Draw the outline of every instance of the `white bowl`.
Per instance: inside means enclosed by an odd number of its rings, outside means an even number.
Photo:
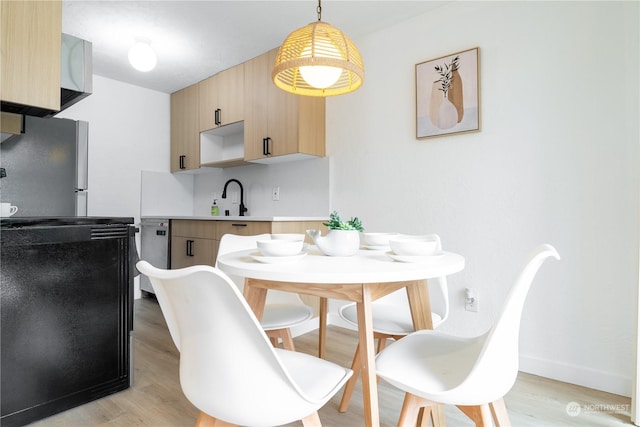
[[[301,253],[303,246],[303,240],[294,240],[275,239],[271,240],[257,240],[257,247],[264,256],[272,257],[283,256],[293,256]]]
[[[368,233],[363,233],[364,243],[367,246],[389,246],[389,239],[397,237],[396,233],[371,232],[366,232]]]
[[[304,241],[305,237],[305,234],[297,233],[273,233],[275,234],[271,234],[271,239],[274,240],[279,240],[300,241]]]
[[[426,236],[404,236],[390,239],[389,244],[393,252],[398,255],[405,256],[425,256],[434,255],[439,252],[437,240],[432,237]]]

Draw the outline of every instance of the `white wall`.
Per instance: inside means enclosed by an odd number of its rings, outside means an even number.
[[[162,171],[169,171],[170,135],[170,95],[94,75],[93,84],[93,93],[88,97],[60,113],[56,117],[89,121],[89,131],[88,216],[99,216],[133,217],[137,224],[140,220],[140,206],[141,170]],[[136,277],[136,297],[140,297],[138,281]]]
[[[630,396],[634,365],[635,306],[638,280],[638,141],[639,10],[637,2],[457,2],[356,41],[365,60],[366,80],[359,92],[327,100],[327,146],[331,161],[331,205],[345,216],[361,216],[367,231],[438,232],[446,249],[465,255],[466,269],[449,280],[453,314],[441,329],[462,334],[476,334],[491,325],[509,288],[529,251],[540,242],[553,243],[563,258],[561,262],[549,261],[538,275],[523,314],[521,349],[523,370]],[[414,64],[480,46],[482,132],[424,140],[415,139]],[[469,285],[479,291],[480,313],[463,311],[463,289]]]
[[[170,95],[94,75],[93,92],[90,96],[57,115],[57,117],[89,121],[89,193],[88,216],[113,216],[134,217],[137,223],[140,218],[140,183],[142,170],[161,171],[169,171],[170,135]]]

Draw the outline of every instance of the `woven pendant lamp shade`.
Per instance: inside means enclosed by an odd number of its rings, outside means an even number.
[[[356,90],[362,85],[364,76],[364,65],[359,52],[354,43],[341,31],[327,23],[318,20],[294,31],[285,39],[278,52],[272,74],[272,78],[276,86],[285,91],[299,95],[324,97],[344,94]],[[308,70],[303,67],[334,67],[334,71],[340,75],[333,84],[327,87],[314,87],[304,79],[303,73]]]

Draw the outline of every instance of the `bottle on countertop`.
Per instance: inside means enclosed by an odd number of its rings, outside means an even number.
[[[218,216],[219,214],[219,207],[217,204],[217,199],[214,198],[211,208],[211,215],[214,216]]]

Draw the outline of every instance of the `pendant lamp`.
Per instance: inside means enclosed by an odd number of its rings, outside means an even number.
[[[285,91],[299,95],[324,97],[345,94],[356,90],[362,85],[364,77],[364,67],[362,59],[356,46],[342,31],[321,20],[321,1],[319,0],[317,9],[318,20],[294,31],[285,39],[278,52],[272,74],[272,78],[276,86]]]

